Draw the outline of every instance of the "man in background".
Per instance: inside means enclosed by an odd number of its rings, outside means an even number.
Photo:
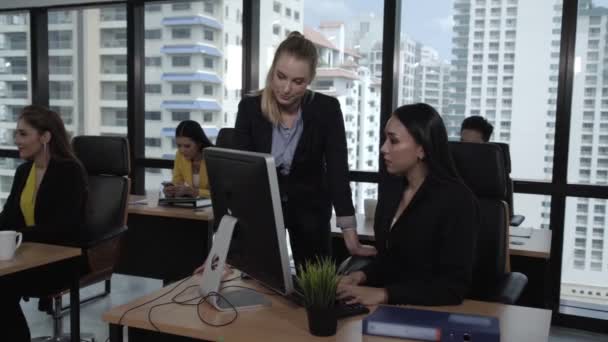
[[[471,116],[462,121],[461,128],[461,142],[466,142],[481,143],[488,142],[492,134],[493,130],[493,126],[484,118],[480,116]]]

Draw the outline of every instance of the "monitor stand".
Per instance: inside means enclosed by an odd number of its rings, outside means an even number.
[[[220,311],[230,311],[234,309],[241,310],[255,309],[271,305],[270,301],[262,294],[252,289],[235,288],[233,289],[221,289],[221,281],[226,264],[226,259],[232,236],[237,220],[234,216],[224,215],[215,234],[212,247],[205,262],[205,266],[199,288],[200,293],[203,297],[207,297],[207,302]]]

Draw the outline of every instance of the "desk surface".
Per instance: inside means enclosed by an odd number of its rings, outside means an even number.
[[[242,341],[288,341],[292,342],[324,340],[339,341],[394,341],[394,339],[382,338],[362,335],[362,316],[339,320],[337,334],[330,338],[320,338],[309,335],[305,310],[280,296],[270,296],[272,307],[256,310],[239,312],[237,319],[230,325],[223,327],[212,327],[201,322],[194,306],[186,306],[175,304],[166,305],[155,308],[151,315],[153,322],[164,333],[172,334],[207,340]],[[423,309],[484,315],[498,317],[500,324],[502,341],[548,341],[551,316],[551,311],[531,308],[467,300],[461,306],[427,307]],[[148,319],[149,308],[157,304],[170,302],[172,297],[185,289],[177,300],[195,299],[190,303],[197,303],[199,276],[188,280],[173,290],[174,284],[129,303],[114,308],[103,314],[103,320],[109,323],[149,330],[154,330]],[[228,322],[233,316],[233,312],[219,313],[207,304],[202,304],[198,308],[201,315],[206,321],[220,324]],[[122,315],[129,309],[153,299],[163,294],[167,294],[159,299],[127,313],[119,323]],[[230,285],[243,285],[260,289],[259,285],[252,282],[236,281]]]
[[[540,229],[516,227],[510,227],[510,254],[515,255],[548,259],[550,258],[552,231],[548,229]],[[522,242],[524,244],[518,245],[512,243],[516,241]]]
[[[8,261],[0,261],[0,276],[11,274],[32,268],[48,264],[67,259],[81,255],[81,249],[77,248],[54,245],[36,243],[24,242],[17,251],[14,258]]]
[[[137,204],[132,204],[135,202],[145,200],[147,197],[140,195],[130,195],[129,200],[128,213],[131,214],[145,215],[187,219],[194,220],[208,221],[213,220],[213,211],[211,207],[194,209],[170,206],[160,206],[153,208],[148,207],[145,203]]]
[[[530,236],[529,238],[515,237],[511,236],[511,242],[518,241],[524,243],[520,245],[511,243],[509,246],[510,254],[515,255],[539,258],[549,259],[550,255],[552,230],[515,227],[510,227],[510,234],[520,236]],[[357,232],[361,241],[375,241],[373,226],[374,222],[373,219],[366,219],[363,214],[357,214]],[[335,224],[335,217],[332,217],[331,223],[332,231],[332,235],[336,237],[342,237],[342,232]]]

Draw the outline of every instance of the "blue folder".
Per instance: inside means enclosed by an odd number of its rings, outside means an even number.
[[[433,311],[415,309],[393,306],[380,306],[362,321],[363,334],[430,341],[464,341],[487,342],[500,342],[500,337],[499,321],[493,317],[463,314]]]

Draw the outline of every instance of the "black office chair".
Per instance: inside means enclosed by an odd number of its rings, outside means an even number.
[[[233,128],[223,128],[219,130],[218,135],[216,139],[216,145],[217,147],[228,148],[234,148],[234,139],[235,129]]]
[[[497,143],[491,143],[498,146],[501,150],[503,154],[505,164],[507,181],[506,179],[507,191],[505,199],[509,207],[510,221],[510,226],[519,226],[525,220],[525,216],[521,215],[514,215],[513,198],[513,181],[510,175],[511,171],[511,162],[509,144],[503,143],[495,142]]]
[[[130,169],[128,143],[126,138],[103,136],[78,136],[73,139],[73,147],[76,155],[83,165],[88,175],[88,196],[85,222],[79,235],[79,243],[83,253],[87,271],[82,274],[80,280],[80,288],[104,281],[105,285],[105,290],[102,294],[83,299],[81,304],[106,295],[110,293],[111,285],[110,281],[113,270],[119,256],[121,238],[127,229],[126,223],[128,199],[130,188],[130,181],[128,177]],[[62,307],[62,295],[68,292],[70,288],[65,288],[44,296],[51,298],[52,302],[49,313],[53,316],[54,321],[53,336],[33,339],[33,341],[68,341],[70,337],[62,334],[62,325],[61,318],[66,314],[69,307]],[[90,341],[92,337],[87,334],[81,334],[81,338],[85,338]]]
[[[478,233],[476,258],[473,275],[473,286],[468,298],[511,304],[515,303],[521,294],[527,283],[527,277],[523,274],[516,272],[510,272],[509,253],[509,214],[508,207],[504,200],[507,190],[503,151],[499,147],[493,144],[483,144],[450,142],[450,149],[457,169],[464,182],[474,193],[478,198],[481,222]]]

